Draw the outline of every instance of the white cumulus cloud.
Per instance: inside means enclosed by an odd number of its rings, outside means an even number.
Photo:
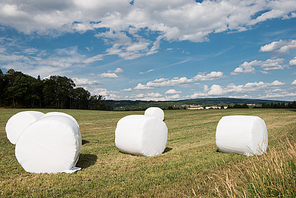
[[[289,65],[292,66],[296,66],[296,57],[293,58],[293,59],[289,61]]]
[[[202,97],[216,96],[220,96],[225,95],[223,96],[229,95],[229,97],[234,97],[233,95],[234,94],[242,94],[260,91],[261,92],[268,93],[281,91],[282,90],[277,87],[282,86],[286,84],[277,80],[276,80],[271,83],[267,83],[262,81],[256,82],[250,82],[243,85],[236,85],[232,83],[226,86],[222,86],[217,84],[212,85],[209,90],[210,91],[204,92],[199,92],[195,93],[190,96],[191,98]],[[240,96],[235,96],[235,97],[239,97]]]
[[[158,93],[150,92],[152,93],[148,93],[147,96],[150,97],[155,97],[153,98],[157,97],[161,97],[163,95],[161,94],[157,92]]]
[[[115,73],[123,73],[125,71],[121,68],[117,68],[114,72]]]
[[[72,77],[72,79],[77,86],[93,85],[100,85],[102,84],[96,81],[90,81],[89,79],[83,78],[74,77],[73,79]]]
[[[104,73],[96,75],[101,78],[119,78],[119,76],[118,76],[114,73]]]
[[[280,41],[275,41],[269,44],[267,44],[263,46],[261,46],[259,51],[264,52],[275,52],[277,54],[288,54],[291,49],[296,49],[296,40],[287,41],[279,40]]]
[[[176,94],[172,95],[166,96],[166,100],[176,100],[181,99],[182,95],[181,97],[181,94]]]
[[[194,42],[200,42],[207,41],[210,34],[223,32],[236,31],[246,31],[250,29],[258,23],[271,19],[279,18],[286,19],[295,17],[296,4],[294,0],[281,0],[269,1],[261,0],[255,1],[243,0],[239,1],[233,0],[207,1],[197,2],[193,0],[177,0],[173,1],[165,0],[161,1],[151,0],[134,1],[131,5],[129,0],[112,0],[105,1],[95,0],[88,1],[80,0],[67,0],[63,1],[57,0],[46,1],[32,0],[28,1],[12,0],[2,0],[0,3],[0,24],[4,26],[8,26],[26,34],[36,33],[42,35],[47,35],[58,36],[68,32],[72,33],[75,32],[82,34],[88,31],[100,30],[97,37],[106,41],[106,45],[112,45],[106,50],[105,55],[116,55],[125,59],[134,59],[139,57],[156,53],[159,48],[162,39],[169,41],[182,41],[186,40]],[[282,40],[278,42],[261,47],[261,51],[268,51],[276,49],[282,53],[287,53],[294,44],[289,43],[283,44]],[[155,37],[144,40],[143,33],[156,33]],[[86,62],[91,61],[100,60],[100,56],[85,60]]]
[[[126,89],[120,90],[126,92],[131,92],[132,90],[132,88],[128,88]]]
[[[256,60],[249,62],[246,61],[238,67],[232,72],[231,71],[231,75],[237,75],[241,73],[255,73],[255,66],[260,66],[265,72],[266,74],[266,71],[273,70],[284,69],[284,66],[280,65],[284,62],[284,59],[282,58],[279,58],[275,59],[268,59],[265,61],[260,61]]]
[[[212,85],[209,92],[208,91],[208,95],[211,95],[209,96],[214,95],[223,95],[224,92],[221,86],[219,85],[213,84],[215,85]]]
[[[277,80],[275,80],[275,81],[270,84],[272,85],[276,85],[276,86],[280,85],[284,85],[286,83],[282,82],[281,82]]]
[[[213,71],[212,72],[208,74],[206,73],[201,73],[189,79],[186,77],[175,77],[172,79],[166,79],[164,78],[156,79],[152,81],[150,81],[144,85],[140,83],[137,85],[135,89],[153,89],[159,87],[168,87],[179,86],[184,84],[191,83],[199,81],[209,81],[217,79],[224,77],[223,74],[223,72],[217,71],[219,72]]]
[[[179,94],[183,92],[181,91],[177,91],[174,89],[170,89],[166,91],[165,94],[169,94],[170,95],[175,94]]]
[[[146,85],[143,85],[140,83],[133,89],[138,90],[142,90],[153,89],[153,88]]]

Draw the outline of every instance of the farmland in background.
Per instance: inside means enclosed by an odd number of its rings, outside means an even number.
[[[144,110],[150,106],[154,106],[159,107],[163,109],[185,109],[191,106],[203,106],[201,107],[212,106],[227,107],[236,105],[241,105],[245,103],[248,104],[252,104],[251,108],[252,107],[262,107],[263,104],[283,104],[288,106],[289,103],[292,103],[292,101],[267,100],[255,99],[228,98],[227,98],[199,98],[195,99],[191,99],[171,101],[149,101],[137,100],[133,101],[129,100],[105,100],[106,104],[110,106],[115,110]],[[296,108],[296,104],[295,104],[289,108]]]
[[[71,115],[79,122],[83,142],[81,154],[77,166],[83,169],[72,174],[61,173],[57,174],[32,174],[25,172],[16,159],[14,153],[15,146],[10,143],[6,137],[5,126],[8,119],[16,113],[27,109],[0,109],[0,197],[140,197],[224,197],[234,197],[239,194],[256,195],[258,189],[252,177],[245,170],[256,165],[263,167],[261,172],[270,167],[265,165],[271,157],[275,158],[273,153],[279,149],[284,149],[279,146],[286,144],[288,138],[293,147],[296,136],[296,111],[289,109],[255,109],[191,110],[165,111],[165,122],[169,130],[167,148],[163,154],[152,157],[136,156],[119,152],[114,143],[114,134],[117,122],[124,116],[135,114],[143,115],[145,111],[105,111],[36,109],[44,113],[52,111],[61,111]],[[252,115],[261,117],[266,123],[269,135],[269,144],[266,156],[249,157],[218,152],[215,142],[215,132],[218,122],[222,117],[228,115]],[[291,165],[292,175],[286,175],[287,178],[295,178],[295,156],[292,156],[287,166]],[[295,194],[295,188],[285,186],[283,192],[288,190]],[[270,196],[274,195],[278,192],[271,192]],[[281,150],[277,152],[285,152]]]

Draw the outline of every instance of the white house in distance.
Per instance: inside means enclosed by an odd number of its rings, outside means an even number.
[[[221,107],[219,106],[214,105],[212,106],[208,106],[204,107],[200,105],[183,105],[189,110],[195,110],[210,109],[221,109]],[[228,107],[229,106],[224,106],[223,109],[227,109]]]
[[[199,110],[204,109],[204,107],[200,105],[189,105],[187,108],[187,109],[192,110]]]

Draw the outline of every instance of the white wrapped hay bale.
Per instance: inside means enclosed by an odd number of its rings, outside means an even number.
[[[222,117],[217,126],[216,131],[216,145],[220,151],[230,153],[247,155],[247,156],[263,154],[266,150],[268,145],[268,134],[265,122],[260,118],[256,116],[226,116]]]
[[[153,116],[157,118],[158,118],[163,121],[164,119],[164,113],[162,109],[158,107],[150,107],[146,109],[144,115],[149,116]]]
[[[168,134],[168,130],[166,124],[161,120],[155,117],[142,115],[131,115],[125,117],[118,121],[117,126],[115,133],[115,142],[116,146],[119,150],[123,152],[137,155],[150,156],[154,156],[163,153],[166,147],[167,140]]]
[[[41,118],[26,128],[19,138],[15,150],[15,154],[18,161],[27,172],[34,173],[52,173],[63,172],[70,173],[81,169],[75,167],[78,160],[81,149],[82,142],[79,127],[76,123],[77,123],[67,116],[61,115],[48,115]]]
[[[44,115],[42,112],[34,111],[22,111],[24,112],[20,112],[14,115],[8,120],[6,124],[5,129],[7,136],[8,140],[13,144],[16,144],[19,138],[19,137],[26,128],[31,124],[38,120],[38,119]]]

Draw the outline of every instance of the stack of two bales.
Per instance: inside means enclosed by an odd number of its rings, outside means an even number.
[[[144,115],[132,115],[124,117],[118,121],[117,126],[115,132],[115,143],[117,148],[124,153],[128,153],[136,155],[149,156],[153,156],[158,155],[164,152],[166,146],[168,135],[168,130],[166,124],[163,122],[164,118],[164,114],[163,110],[157,107],[151,107],[146,110]]]
[[[12,116],[8,121],[5,128],[8,138],[11,143],[16,145],[15,150],[15,154],[18,161],[27,172],[34,173],[53,173],[62,172],[71,173],[81,169],[76,167],[75,166],[78,160],[81,149],[82,141],[78,123],[73,117],[67,114],[59,112],[52,112],[45,114],[35,111],[23,111],[25,112],[20,112]]]

